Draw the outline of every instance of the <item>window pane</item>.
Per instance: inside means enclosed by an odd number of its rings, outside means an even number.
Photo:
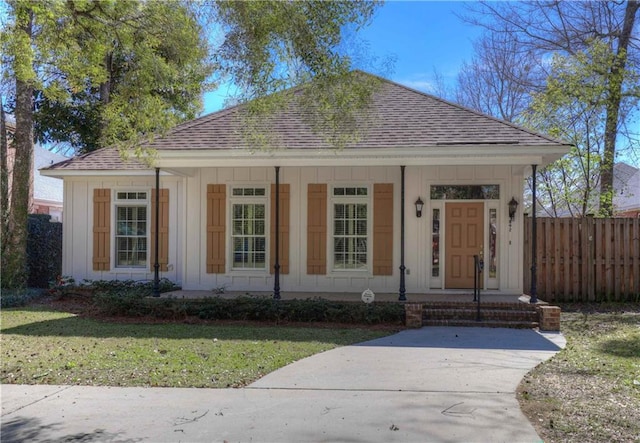
[[[333,249],[334,267],[337,269],[366,269],[368,245],[367,242],[368,227],[367,214],[367,205],[363,203],[341,203],[339,204],[334,204],[334,234]],[[354,196],[358,193],[357,188],[345,188]]]
[[[488,265],[489,273],[489,278],[497,278],[497,209],[490,209],[489,212],[489,267]]]
[[[147,261],[147,206],[117,206],[115,211],[116,213],[116,230],[115,247],[116,267],[146,267]],[[146,196],[146,193],[132,192],[126,192],[126,197],[130,199],[137,199],[142,196]]]
[[[266,237],[265,204],[245,203],[240,204],[234,203],[232,211],[234,218],[232,221],[233,267],[241,269],[264,269],[266,265]]]
[[[432,218],[432,277],[439,277],[440,261],[439,263],[440,241],[440,209],[433,209]]]
[[[431,187],[431,199],[437,199],[460,200],[469,199],[492,200],[499,199],[499,185],[436,185]]]

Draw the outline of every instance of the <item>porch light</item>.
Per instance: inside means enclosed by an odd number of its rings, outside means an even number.
[[[518,201],[513,197],[512,198],[508,204],[509,225],[510,229],[513,221],[514,220],[518,205]]]
[[[422,212],[424,204],[424,203],[419,196],[418,198],[415,202],[416,212],[416,217],[420,218],[422,216]]]

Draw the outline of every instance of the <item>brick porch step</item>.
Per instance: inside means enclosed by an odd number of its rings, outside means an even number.
[[[470,302],[429,302],[423,304],[422,319],[422,325],[441,326],[497,327],[518,328],[537,328],[539,315],[535,305],[529,305],[522,303],[481,303],[479,322],[478,317],[477,304]]]

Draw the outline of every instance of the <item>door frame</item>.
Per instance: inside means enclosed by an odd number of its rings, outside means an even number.
[[[501,236],[502,225],[500,221],[502,214],[500,200],[431,200],[429,208],[429,221],[426,234],[430,246],[432,242],[433,214],[434,209],[439,210],[439,271],[437,276],[433,276],[433,252],[431,247],[428,248],[429,253],[426,258],[429,265],[426,270],[428,283],[427,290],[441,290],[456,291],[456,289],[446,289],[445,283],[446,269],[445,241],[446,237],[446,203],[484,203],[483,234],[485,272],[483,272],[481,282],[481,290],[500,290],[500,275],[502,248],[502,244],[504,240]],[[495,242],[494,251],[496,255],[495,272],[492,277],[489,273],[489,267],[490,254],[489,247],[490,241],[488,228],[491,224],[490,215],[492,210],[495,211]]]

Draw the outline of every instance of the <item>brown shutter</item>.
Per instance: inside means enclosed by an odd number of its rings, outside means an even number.
[[[289,254],[290,232],[290,184],[280,184],[279,221],[279,237],[280,249],[279,253],[280,271],[281,274],[289,274]],[[271,233],[270,242],[270,272],[274,274],[275,256],[275,203],[276,189],[275,184],[271,184],[271,218],[270,229]]]
[[[110,268],[110,249],[111,199],[111,189],[94,189],[93,204],[93,271],[108,271]]]
[[[159,253],[158,261],[160,266],[159,269],[162,272],[167,272],[168,268],[169,218],[169,189],[160,189],[159,202]],[[152,188],[151,199],[151,236],[150,240],[151,244],[150,267],[153,272],[155,261],[155,234],[156,230],[155,221],[156,190]]]
[[[374,184],[373,237],[373,275],[392,275],[393,271],[393,188],[393,184]]]
[[[307,275],[322,275],[326,274],[327,226],[327,184],[308,184],[307,211]]]
[[[207,187],[207,238],[206,273],[225,273],[226,269],[225,246],[226,238],[225,234],[226,220],[226,184],[219,185],[209,184]]]

